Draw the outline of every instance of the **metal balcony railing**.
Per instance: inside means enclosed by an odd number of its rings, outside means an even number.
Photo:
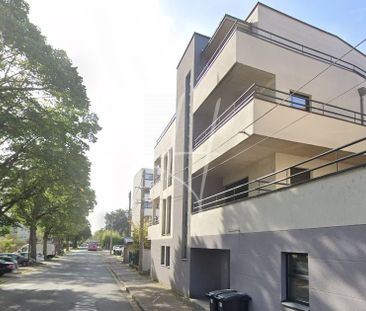
[[[358,66],[333,55],[329,54],[289,39],[253,25],[245,21],[237,20],[230,29],[218,47],[201,71],[196,80],[196,85],[197,85],[224,49],[226,45],[236,31],[240,31],[269,42],[304,55],[332,65],[355,73],[364,78],[366,78],[366,70]]]
[[[193,139],[193,149],[196,149],[220,128],[232,118],[254,98],[263,100],[295,109],[302,109],[298,104],[292,100],[292,93],[288,93],[274,89],[253,84],[231,105],[201,133]],[[356,111],[315,100],[309,99],[308,104],[303,110],[307,112],[320,115],[325,116],[360,125],[365,125],[366,115]]]
[[[218,207],[241,200],[255,197],[262,194],[285,188],[307,182],[313,180],[311,179],[293,184],[294,177],[300,177],[306,174],[328,167],[328,171],[327,173],[320,176],[323,177],[335,173],[348,170],[352,167],[348,167],[343,169],[339,169],[339,163],[349,160],[356,157],[366,156],[366,148],[359,152],[349,154],[342,157],[338,157],[339,152],[346,148],[355,146],[366,142],[366,137],[364,137],[355,141],[330,150],[296,164],[274,172],[259,178],[204,198],[193,202],[192,211],[194,213]],[[291,170],[293,168],[305,167],[315,160],[322,159],[327,155],[328,159],[330,155],[334,155],[337,159],[302,171],[295,174],[288,174]],[[353,166],[366,165],[366,157],[362,157],[358,164],[354,164]],[[329,168],[333,166],[333,170],[329,169]],[[243,198],[246,194],[247,198]],[[285,174],[287,175],[281,178]]]

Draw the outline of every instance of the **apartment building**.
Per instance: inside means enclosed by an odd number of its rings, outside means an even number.
[[[365,206],[366,156],[366,135],[364,101],[366,90],[366,56],[339,37],[294,18],[258,2],[245,20],[225,15],[212,37],[194,33],[177,67],[177,92],[176,115],[160,137],[155,149],[154,185],[151,191],[154,212],[160,217],[158,222],[149,228],[152,256],[152,276],[186,296],[200,298],[210,290],[229,287],[245,292],[252,297],[250,311],[300,310],[366,310],[366,211]]]
[[[141,206],[143,206],[144,220],[145,222],[150,223],[152,222],[152,216],[153,218],[152,209],[150,195],[150,190],[153,184],[153,170],[148,168],[143,168],[138,171],[134,177],[133,182],[133,186],[131,208],[131,214],[132,224],[135,228],[140,226],[140,218]]]

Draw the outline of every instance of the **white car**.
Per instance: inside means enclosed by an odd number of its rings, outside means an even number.
[[[121,245],[114,245],[112,249],[113,254],[116,255],[121,255],[123,251],[123,246]]]

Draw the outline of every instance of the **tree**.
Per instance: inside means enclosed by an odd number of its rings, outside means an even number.
[[[75,205],[65,205],[65,197],[76,199],[82,190],[91,193],[89,182],[90,164],[86,156],[90,143],[96,142],[96,134],[100,129],[96,115],[90,112],[90,105],[82,79],[64,51],[55,49],[48,45],[37,27],[28,20],[29,6],[24,0],[0,0],[0,222],[6,222],[10,216],[17,217],[24,223],[28,224],[31,230],[30,246],[33,259],[35,256],[35,241],[37,227],[41,219],[65,208],[74,209]],[[94,205],[94,198],[85,203],[89,211]]]
[[[102,248],[109,249],[111,240],[112,238],[112,243],[113,245],[118,244],[122,244],[122,238],[120,234],[116,231],[112,230],[100,229],[94,233],[93,238],[94,240],[98,241],[99,244]]]
[[[128,218],[128,211],[121,209],[119,209],[106,214],[105,217],[105,228],[109,230],[114,230],[118,232],[121,236],[127,236],[128,234],[129,227]]]

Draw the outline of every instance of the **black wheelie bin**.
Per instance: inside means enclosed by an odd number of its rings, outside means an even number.
[[[218,295],[225,293],[230,293],[237,292],[236,290],[230,289],[221,289],[217,290],[211,291],[206,294],[207,297],[209,297],[210,303],[210,311],[218,311],[218,301],[216,297]]]
[[[251,301],[251,297],[245,294],[238,292],[225,292],[227,293],[223,293],[216,296],[216,299],[218,303],[218,311],[248,311],[249,309],[249,302]]]

